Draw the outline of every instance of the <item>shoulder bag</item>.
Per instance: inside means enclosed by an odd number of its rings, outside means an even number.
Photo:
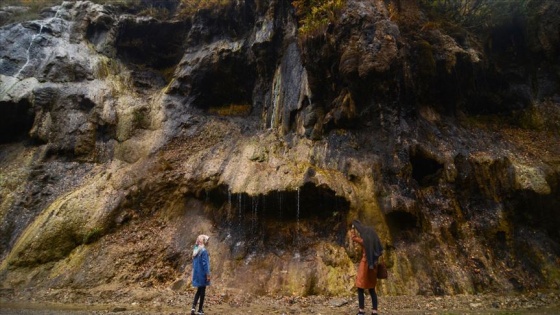
[[[384,261],[380,261],[377,266],[377,278],[380,279],[387,279],[388,277],[388,273],[386,265]]]

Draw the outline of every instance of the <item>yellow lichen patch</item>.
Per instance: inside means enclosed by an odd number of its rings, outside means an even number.
[[[118,203],[116,195],[101,188],[106,182],[105,176],[101,175],[94,178],[85,186],[56,200],[37,217],[33,223],[28,226],[0,267],[3,271],[10,266],[16,266],[31,267],[46,263],[60,260],[64,258],[85,240],[90,242],[92,237],[101,237],[101,231],[90,234],[98,227],[105,225],[114,205],[108,207],[108,200],[112,200]]]
[[[181,0],[181,9],[179,15],[184,16],[189,16],[195,13],[200,10],[213,10],[230,4],[231,0]]]
[[[113,97],[117,97],[126,94],[135,94],[134,88],[132,90],[133,83],[129,73],[126,68],[119,61],[102,56],[97,59],[97,63],[94,67],[94,72],[97,78],[101,79],[105,79],[110,89],[110,95]]]
[[[86,260],[86,256],[88,253],[87,247],[79,246],[66,257],[66,258],[56,262],[50,271],[50,278],[54,278],[59,277],[64,275],[68,275],[82,268]]]
[[[232,104],[225,106],[220,106],[212,107],[207,111],[211,114],[213,114],[221,116],[248,116],[252,110],[252,106],[249,104]]]

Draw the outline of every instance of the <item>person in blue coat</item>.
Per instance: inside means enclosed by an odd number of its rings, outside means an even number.
[[[192,285],[197,288],[197,289],[192,306],[191,315],[204,315],[203,309],[206,287],[210,285],[210,263],[209,254],[206,248],[208,242],[209,236],[205,235],[198,235],[193,251],[192,258],[193,256],[192,277]],[[198,313],[195,313],[196,306],[200,299]]]

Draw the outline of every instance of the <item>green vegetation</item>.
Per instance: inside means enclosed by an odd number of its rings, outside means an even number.
[[[230,4],[232,0],[181,0],[181,4],[182,10],[178,13],[182,16],[187,16],[192,15],[199,10],[205,10],[203,9],[214,10],[223,7]]]
[[[23,6],[28,7],[32,9],[41,9],[61,4],[65,1],[63,0],[2,0],[2,6]],[[140,0],[89,0],[92,2],[100,4],[121,4],[125,5],[130,4],[138,4]]]
[[[483,0],[420,0],[420,4],[427,9],[433,19],[439,18],[446,21],[450,21],[471,29],[488,28],[497,25],[503,24],[504,21],[512,18],[512,17],[526,12],[531,0],[517,0],[505,1]]]
[[[23,6],[38,10],[46,7],[50,7],[55,5],[60,4],[64,1],[60,0],[5,0],[1,2],[3,2],[3,6]]]
[[[296,15],[298,18],[300,24],[299,31],[301,35],[307,36],[319,33],[325,30],[330,23],[334,23],[339,19],[340,12],[346,3],[346,0],[293,0],[292,4],[296,10]]]
[[[138,12],[138,15],[143,16],[147,16],[155,18],[161,20],[166,20],[170,18],[170,11],[165,8],[156,7],[152,6],[150,6]]]
[[[7,24],[40,19],[42,11],[47,8],[62,4],[64,0],[2,0],[0,8],[11,7],[19,7],[18,9],[10,10],[11,14],[4,20],[0,20],[0,26]],[[113,4],[130,5],[137,4],[140,0],[91,0],[92,2],[102,4],[110,3]]]
[[[10,11],[10,15],[4,18],[4,20],[0,20],[0,26],[7,24],[39,19],[43,10],[63,3],[63,0],[2,0],[0,7],[19,7]],[[172,17],[171,13],[168,9],[151,4],[143,4],[138,0],[90,0],[98,4],[108,4],[129,7],[138,13],[138,15],[151,16],[160,19],[168,19]],[[181,0],[178,12],[178,16],[190,16],[200,10],[216,10],[230,4],[232,0]]]
[[[39,19],[41,11],[45,8],[54,6],[61,3],[63,1],[55,0],[4,0],[0,7],[7,7],[11,6],[16,7],[21,7],[21,8],[10,10],[11,14],[7,16],[5,20],[0,20],[0,26],[7,24],[19,22]]]

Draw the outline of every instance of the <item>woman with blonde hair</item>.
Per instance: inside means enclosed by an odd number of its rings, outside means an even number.
[[[205,235],[198,235],[192,254],[193,259],[192,274],[192,285],[197,288],[197,289],[192,306],[191,315],[204,315],[203,309],[205,296],[206,286],[210,285],[210,261],[208,252],[206,246],[208,242],[209,236]],[[200,300],[199,308],[197,313],[194,312],[199,301]]]

